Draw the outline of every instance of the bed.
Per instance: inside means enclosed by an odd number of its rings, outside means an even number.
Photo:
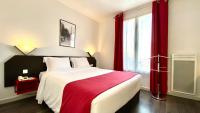
[[[68,67],[70,67],[70,70],[64,71],[48,71],[48,67],[43,61],[45,56],[32,56],[16,55],[11,58],[6,62],[5,63],[4,75],[5,87],[13,86],[14,82],[21,73],[23,69],[28,69],[30,73],[26,75],[32,77],[32,76],[36,77],[40,79],[40,82],[36,97],[37,100],[40,105],[43,102],[47,104],[55,113],[59,113],[60,112],[62,100],[63,90],[66,85],[75,81],[94,77],[101,76],[108,73],[114,72],[113,70],[103,69],[89,66],[91,65],[96,66],[96,61],[94,57],[85,57],[89,63],[85,68],[85,66],[77,68],[71,68],[71,62],[69,63],[68,61]],[[114,113],[122,110],[123,112],[123,108],[127,108],[124,105],[130,100],[137,100],[139,96],[140,84],[141,75],[137,74],[132,78],[117,85],[105,91],[94,98],[91,103],[90,113]],[[82,56],[52,56],[61,58],[68,57],[69,59],[76,58],[82,58]],[[81,103],[77,102],[77,105],[81,105]],[[61,63],[59,66],[62,65],[66,65]]]
[[[102,69],[94,67],[89,67],[85,68],[74,68],[67,72],[41,72],[40,75],[40,84],[38,90],[36,99],[37,99],[39,104],[40,104],[44,101],[55,113],[59,113],[60,111],[62,100],[63,90],[66,84],[77,80],[83,79],[100,75],[114,71],[112,70]],[[91,113],[114,113],[123,106],[132,98],[133,98],[140,89],[140,84],[141,74],[140,76],[139,74],[134,77],[110,89],[104,92],[99,95],[92,101],[91,106]],[[82,103],[78,103],[76,104],[80,104]]]

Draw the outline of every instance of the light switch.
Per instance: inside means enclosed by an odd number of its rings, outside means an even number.
[[[23,74],[28,74],[28,69],[23,69]]]

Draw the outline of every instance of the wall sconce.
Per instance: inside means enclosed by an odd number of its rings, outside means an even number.
[[[28,43],[28,42],[21,41],[18,45],[14,46],[15,48],[19,50],[22,54],[27,55],[31,52],[35,50],[36,49],[33,45],[32,43]]]
[[[95,52],[95,49],[92,47],[88,47],[90,48],[86,48],[85,50],[88,54],[91,58],[94,54]]]
[[[18,48],[20,47],[14,46],[17,50],[19,50],[22,54],[27,55],[36,49],[37,48],[29,49],[30,50],[22,49]]]

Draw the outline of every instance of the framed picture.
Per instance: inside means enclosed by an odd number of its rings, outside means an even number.
[[[62,46],[69,47],[73,47],[74,49],[75,45],[76,30],[76,25],[70,22],[60,19],[60,30],[59,45]]]

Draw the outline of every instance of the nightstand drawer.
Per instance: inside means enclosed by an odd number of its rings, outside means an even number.
[[[39,84],[39,80],[36,78],[35,78],[31,80],[21,80],[23,81],[16,80],[15,91],[16,94],[21,94],[30,92],[38,90],[37,89]]]

